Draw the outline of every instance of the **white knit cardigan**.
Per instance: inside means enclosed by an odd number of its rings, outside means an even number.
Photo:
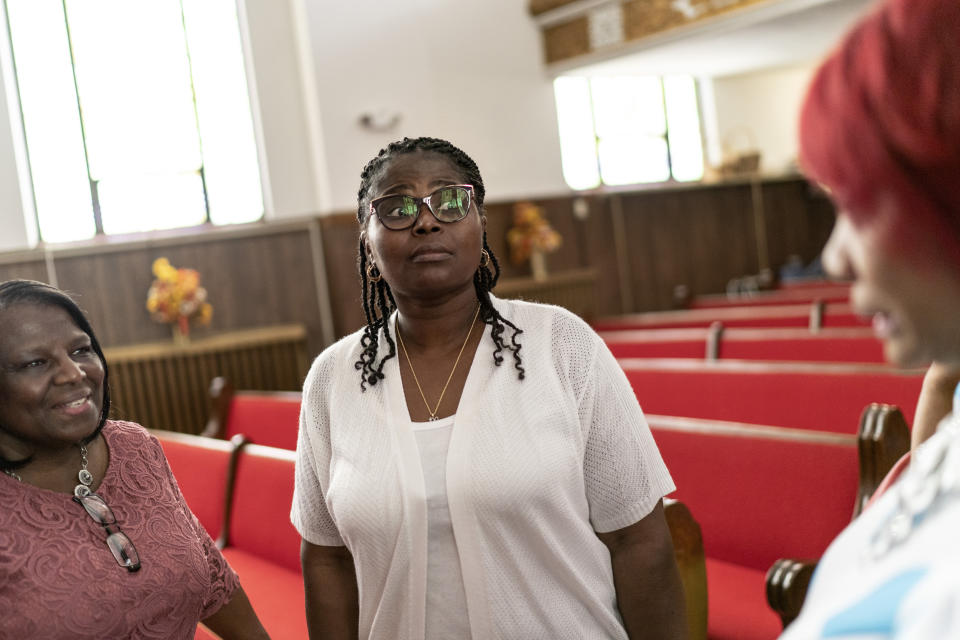
[[[600,338],[578,317],[561,308],[493,298],[499,312],[520,327],[525,380],[519,380],[509,351],[500,366],[493,366],[493,342],[487,333],[478,345],[458,407],[447,459],[448,500],[463,576],[473,640],[555,638],[627,638],[617,608],[609,553],[595,533],[617,530],[642,519],[674,487],[626,377]],[[396,356],[385,363],[383,380],[361,393],[359,374],[354,365],[360,354],[359,331],[328,348],[315,360],[304,386],[292,521],[305,540],[318,545],[347,545],[354,559],[359,590],[360,638],[421,640],[424,636],[427,545],[426,498],[417,445],[410,424]],[[387,343],[381,338],[380,355],[386,353]]]

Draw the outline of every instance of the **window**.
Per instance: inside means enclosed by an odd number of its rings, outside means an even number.
[[[554,85],[559,125],[564,178],[572,189],[589,189],[604,185],[622,185],[673,180],[682,181],[700,180],[703,175],[703,157],[696,87],[690,76],[598,77],[593,78],[564,76],[556,79]]]
[[[96,234],[114,234],[197,225],[249,222],[263,215],[260,177],[235,4],[232,0],[5,0],[40,235],[48,243],[90,238]]]

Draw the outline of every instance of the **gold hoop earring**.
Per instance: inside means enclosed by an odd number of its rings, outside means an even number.
[[[485,249],[481,249],[481,261],[479,265],[480,268],[484,268],[488,266],[490,262],[490,255]]]
[[[382,280],[382,274],[374,263],[367,264],[366,273],[368,281],[372,283],[376,283]]]

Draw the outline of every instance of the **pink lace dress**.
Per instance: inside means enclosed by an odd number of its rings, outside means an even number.
[[[135,544],[143,567],[134,574],[119,566],[105,543],[107,533],[69,495],[40,489],[0,473],[0,613],[0,639],[184,639],[193,638],[198,621],[213,614],[230,599],[239,584],[237,577],[185,503],[157,440],[138,424],[109,421],[103,431],[110,457],[106,475],[97,492],[113,510],[119,526]]]

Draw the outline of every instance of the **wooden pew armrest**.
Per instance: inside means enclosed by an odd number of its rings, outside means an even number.
[[[221,439],[225,439],[227,422],[234,393],[234,389],[231,383],[224,377],[218,376],[212,379],[208,391],[208,420],[200,435]]]
[[[701,529],[686,505],[677,500],[667,498],[663,499],[666,520],[673,540],[674,552],[685,594],[689,635],[690,640],[705,640],[707,631],[707,590],[705,557]]]
[[[766,575],[766,596],[768,604],[780,617],[785,629],[799,614],[813,573],[817,565],[816,561],[788,559],[779,559],[771,566]]]
[[[865,408],[861,415],[858,434],[859,470],[859,482],[857,500],[854,510],[854,518],[859,515],[883,480],[896,463],[910,448],[910,430],[902,413],[897,406],[874,403]]]

